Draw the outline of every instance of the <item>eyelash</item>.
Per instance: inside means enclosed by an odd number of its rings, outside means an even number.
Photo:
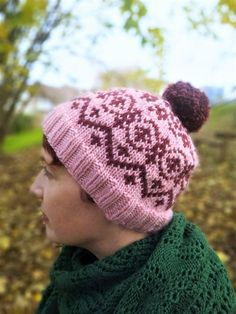
[[[51,173],[48,172],[46,168],[46,167],[41,168],[43,169],[44,175],[48,177],[49,178],[51,178],[52,177]]]

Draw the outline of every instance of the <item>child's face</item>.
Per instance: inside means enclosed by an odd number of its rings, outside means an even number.
[[[30,189],[31,192],[41,199],[42,202],[41,207],[42,212],[46,215],[45,225],[47,238],[53,242],[70,245],[77,245],[82,247],[86,247],[91,243],[97,240],[104,232],[108,223],[102,211],[94,204],[92,204],[85,200],[81,199],[81,189],[79,185],[68,172],[65,167],[60,166],[50,165],[52,158],[48,152],[42,148],[41,153],[42,158],[45,160],[44,164],[46,169],[41,170],[35,179]]]

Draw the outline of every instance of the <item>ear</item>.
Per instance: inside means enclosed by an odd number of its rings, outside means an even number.
[[[86,203],[92,204],[96,204],[92,197],[84,190],[81,188],[80,192],[81,200],[82,200]]]

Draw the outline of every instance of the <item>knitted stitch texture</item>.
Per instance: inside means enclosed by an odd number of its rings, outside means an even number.
[[[43,130],[46,137],[59,159],[79,184],[94,200],[103,211],[107,219],[133,230],[140,232],[155,232],[166,226],[173,216],[172,208],[176,198],[187,186],[190,176],[199,163],[197,153],[188,131],[174,112],[171,104],[165,99],[140,90],[120,88],[83,95],[69,102],[60,105],[47,115],[43,122]],[[182,105],[187,105],[177,113],[188,117],[188,108],[193,104],[194,111],[189,114],[195,113],[194,117],[198,123],[202,123],[208,111],[206,96],[202,97],[202,93],[189,84],[181,83],[178,91],[185,92],[187,86],[190,91],[195,90],[192,99],[188,93],[184,93],[186,104],[181,96]],[[165,97],[172,99],[172,93],[166,93]],[[200,98],[204,98],[204,102],[199,102]],[[200,116],[197,112],[196,106],[200,111]],[[204,104],[202,110],[200,104]]]
[[[187,221],[182,214],[175,213],[171,222],[166,228],[141,240],[135,242],[123,248],[112,255],[99,260],[86,250],[76,247],[67,246],[63,248],[50,273],[51,283],[45,291],[40,305],[36,314],[89,314],[93,313],[100,314],[122,314],[176,314],[180,313],[191,314],[232,314],[236,304],[235,294],[224,266],[212,249],[200,229],[195,225]]]

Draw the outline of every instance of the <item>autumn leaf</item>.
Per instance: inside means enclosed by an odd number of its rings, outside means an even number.
[[[225,263],[228,262],[229,258],[230,257],[223,252],[221,251],[216,251],[216,252],[218,256],[221,260],[221,261]]]
[[[6,236],[1,236],[0,234],[0,250],[6,250],[10,247],[11,243],[11,242],[10,238]]]
[[[2,276],[0,276],[0,295],[4,294],[6,291],[7,281],[6,277]]]

